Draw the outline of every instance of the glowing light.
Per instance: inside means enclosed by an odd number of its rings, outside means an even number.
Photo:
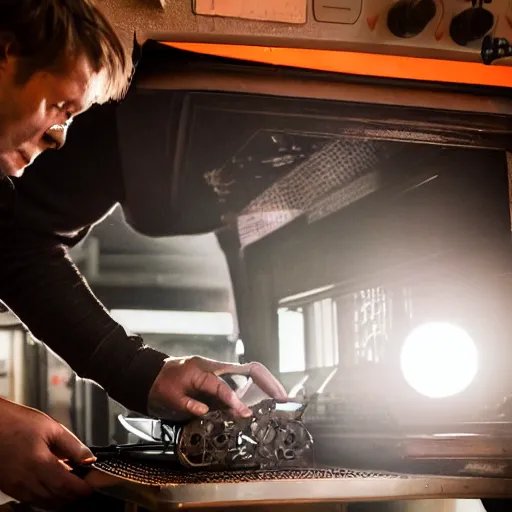
[[[240,339],[236,340],[235,351],[236,356],[240,357],[244,355],[245,353],[245,347],[243,341]]]
[[[404,377],[411,387],[423,395],[433,398],[440,398],[452,396],[462,392],[469,386],[474,379],[478,370],[478,352],[475,344],[469,335],[462,329],[448,323],[429,323],[421,326],[412,331],[405,341],[401,354],[401,366]]]
[[[305,352],[304,329],[304,316],[302,311],[289,310],[285,308],[278,309],[279,362],[279,370],[281,373],[296,372],[300,372],[305,370]]]

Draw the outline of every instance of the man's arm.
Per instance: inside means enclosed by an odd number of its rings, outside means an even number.
[[[116,203],[124,204],[124,186],[115,135],[115,107],[104,106],[80,117],[74,125],[67,145],[60,152],[43,156],[24,177],[12,183],[0,180],[0,298],[14,311],[33,334],[66,360],[79,375],[97,381],[114,398],[130,409],[143,413],[153,411],[162,417],[173,411],[201,414],[206,406],[197,401],[198,396],[211,395],[227,405],[236,416],[250,414],[249,410],[217,375],[228,372],[250,375],[255,383],[271,397],[286,399],[286,391],[267,369],[255,363],[240,366],[208,360],[198,357],[165,359],[165,355],[144,346],[140,338],[128,335],[109,315],[92,293],[68,257],[63,243],[73,246],[90,227],[110,212]]]
[[[144,345],[139,337],[127,334],[125,330],[113,320],[91,291],[70,259],[64,246],[54,243],[51,238],[34,240],[20,232],[1,232],[0,237],[0,298],[20,319],[37,339],[45,343],[68,363],[79,376],[93,380],[102,386],[110,396],[130,409],[147,415],[147,401],[150,388],[162,367],[166,356]]]

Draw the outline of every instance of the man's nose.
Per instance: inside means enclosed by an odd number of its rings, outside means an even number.
[[[41,148],[43,152],[45,149],[55,149],[57,150],[62,148],[66,141],[67,131],[68,128],[67,125],[57,125],[49,128],[44,134],[41,141],[43,147]]]

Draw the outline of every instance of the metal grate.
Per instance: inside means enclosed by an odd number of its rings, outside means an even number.
[[[238,217],[239,236],[243,246],[250,244],[273,232],[303,214],[308,214],[310,222],[318,220],[377,190],[379,177],[375,174],[379,163],[386,155],[383,144],[373,141],[326,139],[326,142],[308,146],[308,153],[304,152],[298,141],[293,145],[294,152],[287,150],[272,162],[277,168],[287,165],[289,171],[263,191],[245,207]],[[300,142],[305,144],[308,137],[303,135]]]
[[[362,290],[354,294],[354,321],[355,337],[354,341],[355,353],[355,363],[380,363],[384,358],[388,337],[391,326],[391,304],[388,296],[383,288],[372,288],[370,289]]]
[[[388,478],[392,479],[407,478],[407,476],[391,473],[362,471],[340,468],[287,470],[271,471],[255,471],[209,472],[205,471],[197,472],[180,470],[161,462],[147,462],[123,460],[118,458],[99,462],[94,465],[96,469],[117,477],[136,483],[151,486],[162,486],[186,484],[227,484],[266,481],[295,480],[330,479],[355,479]]]

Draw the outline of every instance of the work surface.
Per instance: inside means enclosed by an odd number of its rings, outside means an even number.
[[[272,511],[299,510],[310,512],[315,510],[341,512],[345,510],[341,505],[352,502],[393,501],[460,498],[464,499],[495,498],[512,498],[512,479],[445,477],[356,471],[347,469],[325,470],[315,470],[273,471],[256,471],[225,473],[183,473],[183,478],[172,477],[174,484],[155,485],[155,481],[171,480],[170,475],[156,470],[141,471],[138,476],[143,479],[151,472],[153,485],[137,484],[98,470],[93,471],[87,478],[98,488],[103,488],[102,494],[84,502],[73,505],[66,510],[77,512],[106,508],[112,512],[134,511],[140,508],[148,511],[163,512],[183,508],[207,508],[212,512],[228,509],[234,510],[246,510],[249,504],[252,511]],[[31,508],[18,505],[8,505],[0,508],[0,512],[34,512]]]
[[[357,447],[370,446],[374,452],[386,452],[386,446],[413,470],[399,469],[394,472],[332,468],[318,465],[315,469],[202,471],[187,469],[172,461],[132,459],[115,456],[98,460],[91,471],[85,467],[85,479],[106,496],[152,511],[163,511],[184,508],[234,509],[247,506],[281,508],[287,505],[295,505],[334,504],[356,502],[457,498],[462,499],[501,498],[512,499],[512,439],[508,426],[489,434],[451,434],[423,436],[418,435],[403,437],[398,440],[394,437],[375,439],[362,435],[344,439],[343,446]]]
[[[512,498],[512,479],[410,475],[394,473],[357,471],[348,469],[325,469],[282,471],[245,471],[225,473],[183,473],[182,477],[171,476],[163,470],[148,466],[145,471],[142,467],[138,476],[148,481],[147,485],[119,479],[114,486],[104,489],[106,494],[141,506],[150,510],[160,511],[178,508],[235,507],[243,505],[306,503],[332,503],[381,500],[502,497]],[[115,469],[119,475],[130,477],[130,470],[120,466]]]
[[[347,438],[339,445],[352,448],[373,446],[373,452],[390,452],[412,469],[395,468],[395,472],[322,467],[317,460],[316,469],[212,471],[187,470],[166,462],[130,460],[115,457],[97,463],[94,476],[108,495],[138,504],[150,510],[164,510],[177,508],[216,507],[300,503],[332,503],[381,500],[464,498],[512,498],[512,448],[509,424],[503,433],[503,425],[497,430],[492,433],[431,435],[381,438],[373,443],[366,435]],[[345,452],[339,460],[347,460]]]

